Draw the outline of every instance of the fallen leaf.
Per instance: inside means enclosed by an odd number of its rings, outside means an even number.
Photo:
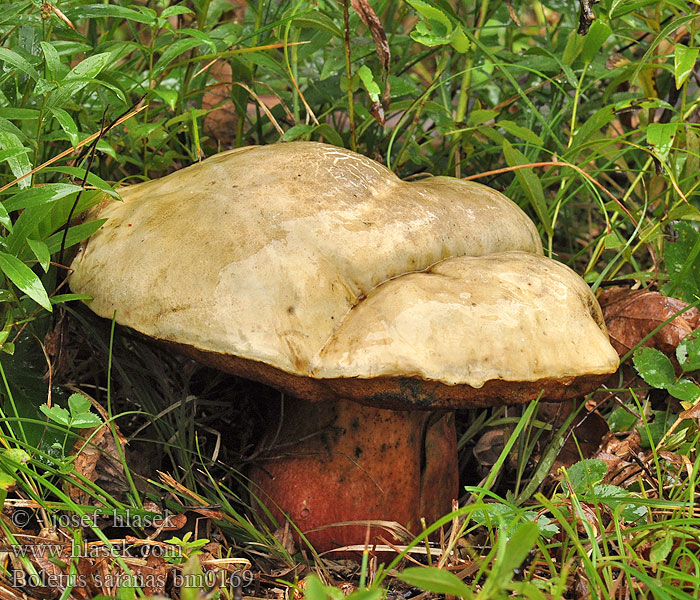
[[[686,302],[665,296],[658,292],[643,290],[631,290],[627,288],[615,287],[603,292],[599,299],[612,344],[621,357],[637,345],[656,328],[675,314],[689,306]],[[683,338],[700,326],[700,311],[693,307],[675,318],[646,341],[643,345],[659,349],[665,353],[673,355],[676,347]]]
[[[104,425],[95,428],[82,430],[86,438],[77,440],[74,445],[72,453],[74,457],[74,472],[97,484],[108,493],[118,498],[123,498],[125,493],[129,488],[123,466],[119,460],[120,452],[117,448],[111,429]],[[95,501],[89,493],[74,485],[68,484],[68,493],[72,500],[79,504],[88,505],[95,505]],[[119,432],[114,425],[117,436],[123,453],[126,440]],[[85,443],[87,439],[91,439],[89,443]]]

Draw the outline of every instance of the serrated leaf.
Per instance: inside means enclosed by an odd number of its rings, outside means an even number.
[[[677,89],[680,89],[685,82],[692,73],[700,51],[700,48],[691,48],[676,42],[674,50],[674,74]]]
[[[96,427],[101,425],[102,421],[98,415],[91,413],[83,413],[71,418],[70,427],[80,429]]]
[[[515,173],[516,178],[521,187],[540,220],[546,232],[550,235],[553,233],[551,221],[549,217],[543,189],[538,177],[531,169],[517,169]],[[504,140],[502,146],[505,158],[508,165],[512,167],[527,164],[530,162],[525,155],[515,148],[506,140]]]
[[[68,399],[68,403],[70,411],[72,417],[74,417],[81,414],[90,412],[92,406],[88,398],[80,393],[73,393]]]
[[[451,572],[444,569],[439,569],[435,567],[410,567],[405,569],[397,575],[397,578],[405,582],[422,590],[438,594],[447,594],[458,597],[465,598],[472,598],[472,594],[471,590],[464,582]]]
[[[644,347],[638,349],[633,356],[634,366],[644,381],[652,387],[664,389],[673,384],[676,378],[673,366],[669,359],[660,350]]]
[[[48,417],[52,421],[62,426],[69,427],[70,423],[70,413],[65,409],[55,405],[50,407],[46,404],[44,404],[39,407],[42,413]]]
[[[607,471],[607,466],[604,461],[596,459],[585,459],[571,466],[567,471],[572,486],[575,492],[580,495],[584,495],[588,491],[593,490],[596,485],[602,480]]]
[[[23,292],[48,311],[52,311],[52,307],[46,291],[38,277],[31,269],[15,256],[8,254],[4,252],[0,252],[0,268],[11,281]]]

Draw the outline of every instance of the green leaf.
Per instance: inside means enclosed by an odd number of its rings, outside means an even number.
[[[97,76],[112,60],[112,52],[106,52],[89,56],[72,68],[70,72],[65,76],[64,81],[68,81],[74,79],[91,79]]]
[[[361,80],[363,85],[368,93],[372,102],[379,102],[380,95],[381,91],[378,85],[374,79],[374,77],[370,69],[366,65],[362,65],[357,72]]]
[[[450,18],[441,10],[435,6],[421,0],[405,0],[420,15],[421,19],[410,34],[412,39],[419,43],[430,47],[438,45],[444,45],[452,42],[453,28]]]
[[[65,248],[68,248],[91,236],[95,232],[105,223],[107,219],[98,219],[70,227],[66,236]],[[59,231],[51,236],[46,240],[46,244],[51,254],[57,253],[60,249],[63,238],[63,231]]]
[[[141,12],[114,4],[95,4],[76,7],[70,10],[64,11],[70,20],[75,20],[85,18],[93,18],[108,17],[145,23],[153,23],[154,19],[151,15],[145,15]]]
[[[73,393],[68,399],[68,403],[71,415],[73,417],[77,416],[84,413],[89,413],[91,409],[92,405],[87,397],[80,393]]]
[[[438,594],[447,594],[463,598],[472,598],[472,594],[471,590],[464,582],[451,572],[444,569],[439,569],[435,567],[412,567],[404,569],[396,578],[422,590]]]
[[[153,68],[153,72],[154,76],[161,74],[165,69],[174,59],[179,57],[186,52],[203,44],[203,42],[197,38],[189,38],[181,39],[175,42],[164,51]]]
[[[74,121],[64,109],[56,107],[49,108],[63,130],[68,136],[71,143],[75,148],[80,141],[77,126]]]
[[[35,81],[39,79],[39,74],[29,62],[19,54],[16,52],[7,48],[0,47],[0,61],[12,66],[26,74]]]
[[[24,147],[19,137],[13,133],[5,131],[0,131],[0,147],[4,150],[23,150],[6,159],[11,171],[15,178],[22,177],[31,170],[32,166],[24,151]],[[30,186],[30,178],[26,177],[18,183],[20,188],[26,188]]]
[[[646,383],[655,388],[660,388],[665,389],[674,383],[676,378],[673,366],[669,359],[659,350],[647,347],[643,347],[636,350],[633,357],[634,366]]]
[[[582,495],[591,490],[603,479],[607,471],[607,466],[604,461],[596,459],[585,459],[571,466],[567,471],[572,487],[577,494]]]
[[[46,404],[44,404],[39,407],[42,413],[48,417],[52,421],[62,426],[69,427],[70,423],[70,413],[65,409],[55,405],[50,407]]]
[[[49,77],[55,80],[59,78],[63,66],[62,66],[59,53],[53,45],[42,40],[40,43],[43,53]]]
[[[0,251],[0,268],[11,281],[21,290],[46,310],[51,311],[52,307],[46,291],[38,277],[31,269],[20,260],[14,256]]]
[[[700,296],[700,233],[688,222],[680,221],[673,226],[678,237],[673,241],[669,240],[664,247],[664,261],[670,281],[662,287],[662,292],[667,295],[677,297],[688,302],[693,302],[696,296]]]
[[[517,169],[515,173],[516,178],[526,195],[529,201],[548,235],[552,235],[553,231],[551,221],[549,217],[546,203],[542,186],[536,174],[530,169]],[[507,164],[512,167],[527,164],[530,162],[525,155],[515,148],[505,139],[502,146]]]
[[[80,191],[82,187],[72,184],[56,183],[54,184],[48,184],[38,187],[34,187],[18,192],[6,200],[5,205],[8,211],[13,211],[22,210],[33,207],[52,202]]]
[[[27,238],[26,241],[44,271],[47,272],[50,264],[50,254],[46,245],[43,241]]]
[[[496,126],[500,127],[509,133],[525,141],[538,146],[542,146],[543,142],[540,137],[529,129],[514,122],[509,120],[501,120],[496,123]]]
[[[600,20],[596,20],[592,24],[588,33],[586,34],[581,56],[585,63],[589,63],[594,59],[605,42],[612,32],[610,27]]]
[[[692,381],[685,379],[679,381],[668,386],[668,391],[672,396],[685,402],[694,403],[700,399],[700,387]]]
[[[650,123],[647,128],[647,141],[656,157],[663,162],[667,161],[671,149],[674,141],[677,129],[677,123]]]
[[[693,70],[699,54],[700,48],[691,48],[676,42],[674,52],[674,71],[676,86],[679,90],[691,74]]]
[[[7,210],[3,204],[0,204],[0,224],[6,228],[8,232],[11,232],[13,228],[13,225]]]
[[[495,578],[501,582],[507,581],[512,578],[513,571],[520,567],[530,551],[536,543],[539,536],[539,528],[536,522],[525,522],[520,525],[505,544],[505,549],[496,567],[498,574]]]
[[[654,567],[665,562],[668,556],[672,550],[674,545],[674,537],[673,533],[669,531],[664,531],[661,538],[652,544],[649,554],[649,560]]]
[[[700,370],[700,332],[696,331],[683,338],[676,348],[676,356],[680,365],[685,372]]]

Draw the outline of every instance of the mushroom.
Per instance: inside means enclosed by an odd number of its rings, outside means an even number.
[[[271,417],[269,437],[279,445],[252,470],[259,496],[277,519],[288,516],[319,551],[365,542],[365,521],[396,521],[415,533],[422,517],[432,521],[448,511],[458,489],[454,409],[532,401],[539,396],[556,401],[592,392],[618,365],[618,356],[610,344],[598,303],[585,282],[566,266],[544,257],[536,228],[521,209],[503,195],[485,186],[442,176],[406,183],[380,164],[348,150],[309,141],[230,150],[160,179],[119,190],[124,202],[106,201],[94,215],[108,220],[82,247],[72,265],[71,289],[92,297],[88,304],[93,311],[165,343],[184,354],[222,370],[268,384],[288,394],[282,423]]]

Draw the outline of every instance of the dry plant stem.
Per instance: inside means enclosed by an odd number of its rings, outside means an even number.
[[[268,507],[280,526],[286,513],[319,553],[343,546],[360,545],[365,542],[367,527],[358,521],[396,521],[414,533],[420,533],[422,516],[430,523],[448,512],[457,492],[456,438],[453,411],[398,411],[374,408],[343,400],[332,403],[316,403],[288,398],[285,407],[286,416],[278,440],[284,451],[257,462],[250,476],[258,488],[253,491]],[[370,543],[380,543],[379,536],[392,537],[383,528],[371,527]],[[278,421],[271,417],[269,435],[277,434]],[[335,527],[331,524],[356,522],[356,524]]]

